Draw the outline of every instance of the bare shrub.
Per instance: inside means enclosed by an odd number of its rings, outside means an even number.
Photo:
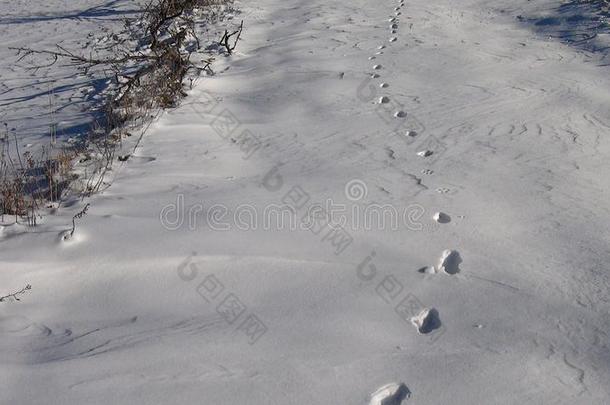
[[[211,15],[218,15],[218,6],[231,2],[226,0],[152,0],[145,6],[141,15],[137,19],[126,20],[122,31],[108,36],[109,40],[85,54],[76,53],[58,44],[54,50],[38,50],[30,48],[13,48],[21,59],[39,56],[48,57],[46,61],[32,63],[31,70],[52,65],[62,60],[86,74],[93,70],[105,72],[112,82],[107,92],[108,96],[102,108],[104,118],[93,125],[82,148],[43,156],[35,159],[31,157],[27,165],[23,165],[17,142],[12,156],[18,156],[19,164],[15,164],[8,149],[0,161],[0,207],[2,214],[22,216],[34,211],[44,194],[44,200],[54,201],[59,200],[70,181],[75,179],[69,172],[75,160],[86,166],[85,180],[81,192],[84,197],[98,190],[104,183],[105,174],[110,170],[116,154],[116,149],[128,133],[125,129],[128,124],[146,125],[157,110],[176,106],[181,98],[185,97],[186,79],[189,75],[199,75],[203,70],[212,73],[210,65],[213,60],[209,58],[195,64],[190,57],[202,47],[197,34],[195,19],[202,10],[212,10]],[[243,21],[238,30],[230,34],[227,30],[220,42],[230,54],[235,49],[243,28]],[[43,186],[39,191],[30,185]],[[77,153],[81,155],[81,159],[75,159]]]

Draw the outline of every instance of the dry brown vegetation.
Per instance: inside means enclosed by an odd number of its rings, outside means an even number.
[[[127,129],[128,125],[145,126],[159,109],[174,107],[186,94],[187,78],[196,76],[205,70],[211,73],[211,58],[194,63],[191,56],[201,48],[196,22],[201,15],[214,18],[222,12],[217,7],[231,2],[224,0],[153,0],[147,4],[139,18],[125,21],[123,31],[109,36],[113,39],[102,48],[92,50],[85,55],[76,53],[59,45],[54,50],[40,50],[29,48],[14,48],[20,60],[42,58],[46,59],[32,64],[31,71],[63,61],[85,73],[94,69],[103,71],[112,81],[103,108],[104,118],[96,123],[78,146],[69,148],[43,148],[39,156],[19,152],[18,138],[5,127],[1,140],[0,165],[0,215],[14,215],[16,220],[25,216],[30,224],[35,225],[37,209],[50,202],[59,201],[75,177],[81,177],[81,195],[89,195],[100,188],[115,158],[117,148],[130,133]],[[235,48],[243,27],[243,23],[232,34],[227,31],[218,43],[230,54]],[[72,170],[76,161],[89,169],[76,176]],[[128,159],[126,154],[120,161]]]

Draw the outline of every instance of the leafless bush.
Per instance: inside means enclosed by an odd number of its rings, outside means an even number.
[[[125,127],[129,124],[144,124],[159,109],[173,107],[185,96],[186,78],[206,70],[211,73],[211,57],[195,64],[191,59],[194,52],[201,48],[195,21],[199,12],[212,9],[215,14],[219,5],[231,2],[227,0],[151,0],[137,19],[126,20],[122,32],[109,34],[109,41],[95,47],[86,54],[79,54],[57,44],[55,50],[39,50],[31,48],[14,48],[20,60],[33,57],[46,57],[45,62],[34,62],[29,69],[34,70],[52,65],[61,61],[78,69],[87,74],[92,70],[101,71],[112,80],[107,99],[102,107],[104,118],[93,126],[82,149],[80,161],[68,153],[31,161],[33,166],[21,164],[21,155],[17,149],[12,155],[19,157],[19,165],[12,160],[10,150],[4,151],[0,163],[0,203],[3,214],[26,215],[28,211],[34,212],[41,192],[30,190],[27,185],[32,181],[27,174],[38,169],[45,180],[45,191],[47,199],[53,201],[58,200],[66,186],[65,180],[70,179],[65,166],[75,160],[86,166],[85,180],[82,192],[84,196],[99,190],[104,181],[104,176],[113,163],[117,147],[126,135]],[[238,30],[230,34],[226,30],[221,42],[229,54],[235,49],[243,27],[243,21]]]

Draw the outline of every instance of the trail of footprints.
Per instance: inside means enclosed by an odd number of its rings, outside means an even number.
[[[401,9],[405,6],[404,0],[399,0],[398,4],[394,9],[394,15],[390,16],[388,20],[391,37],[387,40],[391,43],[397,42],[399,37],[395,36],[398,32],[399,26],[399,17],[401,14]],[[381,77],[379,71],[383,70],[383,65],[379,63],[372,66],[373,73],[370,75],[373,80]],[[378,56],[383,55],[387,45],[380,44],[377,48],[375,55],[369,56],[368,60],[376,60]],[[385,95],[378,98],[378,104],[386,104],[390,103],[391,99],[389,96]],[[397,110],[393,114],[395,118],[401,119],[406,117],[407,113],[401,110]],[[389,87],[387,81],[379,84],[379,88],[385,89]]]
[[[399,405],[411,395],[403,383],[393,383],[381,387],[371,395],[370,405],[385,404]],[[454,275],[460,272],[459,266],[462,260],[458,250],[444,250],[435,265],[423,267],[418,272],[431,275],[440,273],[448,275]],[[439,312],[435,308],[431,307],[422,309],[411,318],[411,322],[418,332],[423,335],[428,334],[439,328],[441,324]],[[383,54],[386,47],[398,42],[398,34],[400,23],[401,10],[405,4],[405,0],[399,0],[392,16],[388,19],[390,34],[388,38],[389,45],[382,44],[378,46],[374,55],[369,57],[370,61],[377,60]],[[436,212],[432,218],[439,224],[445,224],[451,222],[451,217],[444,212]],[[380,61],[372,66],[373,72],[370,78],[375,79],[381,78],[383,70],[383,65]],[[383,95],[377,99],[377,104],[387,104],[391,102],[391,95]],[[392,115],[397,119],[403,119],[408,116],[406,111],[396,110]],[[433,150],[423,150],[416,153],[422,158],[426,158],[433,154]],[[390,89],[390,83],[382,82],[378,85],[382,89]],[[414,137],[418,135],[416,131],[406,131],[405,136]],[[444,194],[451,191],[445,188],[438,188],[437,192]],[[432,175],[433,171],[429,169],[424,169],[421,174]]]

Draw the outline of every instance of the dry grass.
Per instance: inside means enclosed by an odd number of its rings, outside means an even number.
[[[37,50],[29,48],[16,48],[21,60],[28,56],[44,56],[52,58],[51,64],[65,58],[85,74],[94,67],[109,72],[114,82],[104,108],[104,121],[95,123],[82,147],[75,149],[44,148],[38,157],[20,153],[16,135],[5,131],[0,158],[0,215],[14,215],[16,220],[20,217],[28,217],[28,223],[35,223],[35,210],[49,202],[60,201],[64,192],[74,179],[73,167],[75,160],[88,166],[80,193],[87,196],[100,189],[106,173],[113,164],[117,148],[128,134],[125,128],[136,123],[141,125],[153,116],[157,110],[176,106],[186,94],[186,78],[210,69],[211,60],[205,60],[201,67],[191,61],[192,54],[201,48],[195,22],[199,15],[220,16],[220,6],[231,2],[224,0],[152,0],[145,8],[141,16],[134,20],[126,21],[123,31],[112,36],[114,42],[104,45],[104,50],[111,56],[101,58],[96,50],[85,55],[79,55],[58,45],[56,50]],[[41,66],[33,65],[34,70]]]

